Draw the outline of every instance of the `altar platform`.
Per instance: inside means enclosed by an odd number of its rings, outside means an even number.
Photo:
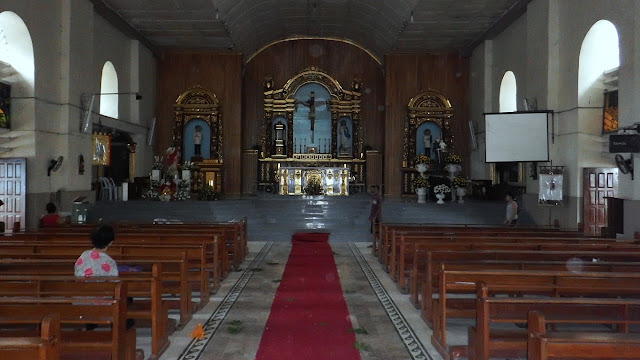
[[[347,197],[305,196],[282,196],[264,193],[257,196],[226,200],[212,201],[153,202],[149,201],[111,202],[104,201],[96,203],[90,210],[89,221],[96,222],[100,219],[104,222],[144,222],[149,223],[158,218],[188,222],[224,221],[244,217],[248,218],[249,241],[290,241],[292,234],[298,231],[318,230],[331,232],[331,242],[370,241],[369,222],[370,196],[361,192]],[[413,197],[403,202],[383,201],[383,221],[398,223],[411,223],[500,224],[504,215],[505,202],[474,201],[470,200],[463,204],[451,203],[437,205],[434,201],[418,205]],[[526,213],[526,209],[521,208],[519,216],[523,225],[532,224]]]

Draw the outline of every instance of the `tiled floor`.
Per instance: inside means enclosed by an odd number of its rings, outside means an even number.
[[[368,334],[356,334],[363,360],[420,359],[442,359],[430,344],[431,332],[405,294],[400,294],[394,283],[371,254],[368,217],[369,209],[369,196],[359,195],[346,198],[312,198],[268,196],[217,202],[198,202],[194,201],[163,203],[156,202],[98,203],[90,213],[94,219],[101,218],[105,221],[140,221],[149,222],[156,218],[177,219],[184,221],[219,221],[248,216],[250,254],[242,265],[242,271],[233,272],[223,283],[217,294],[213,295],[209,304],[198,312],[186,327],[170,336],[171,346],[160,359],[196,360],[254,359],[278,283],[289,255],[291,235],[297,231],[319,230],[329,232],[345,298],[355,327],[365,329]],[[384,202],[383,218],[390,222],[475,223],[499,223],[504,209],[504,203],[449,203],[442,205],[407,202]],[[449,341],[453,344],[465,342],[468,323],[450,326]],[[197,324],[204,324],[206,336],[204,340],[192,341],[189,334]],[[149,330],[138,329],[139,345],[149,355]]]

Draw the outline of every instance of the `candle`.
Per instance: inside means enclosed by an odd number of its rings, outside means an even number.
[[[213,180],[209,180],[209,186],[212,187],[214,186],[214,181]]]

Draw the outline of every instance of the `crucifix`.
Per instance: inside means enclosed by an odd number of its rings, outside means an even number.
[[[329,103],[326,101],[315,101],[315,93],[311,90],[309,99],[306,101],[295,100],[295,110],[297,111],[298,104],[301,104],[309,108],[309,113],[308,117],[310,122],[311,138],[311,143],[314,143],[314,134],[315,116],[316,118],[315,111],[317,106],[321,106]]]

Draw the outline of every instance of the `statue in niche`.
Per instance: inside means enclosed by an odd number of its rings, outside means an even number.
[[[339,155],[349,155],[351,151],[351,135],[349,129],[347,125],[346,120],[342,120],[340,124],[339,130],[340,142]]]
[[[427,129],[424,131],[423,142],[424,146],[425,154],[427,157],[431,158],[431,154],[432,144],[433,143],[432,139],[431,130]]]
[[[199,157],[201,157],[201,150],[202,136],[203,138],[202,132],[202,128],[200,125],[196,125],[194,130],[195,130],[193,135],[194,151],[194,156]]]
[[[315,92],[311,91],[309,99],[307,101],[303,101],[295,100],[295,110],[297,111],[298,104],[301,104],[309,108],[309,113],[308,117],[310,122],[311,138],[311,142],[313,143],[315,142],[314,138],[314,134],[315,120],[316,116],[315,113],[316,107],[321,106],[327,104],[328,106],[328,101],[321,100],[316,102],[315,97]]]

